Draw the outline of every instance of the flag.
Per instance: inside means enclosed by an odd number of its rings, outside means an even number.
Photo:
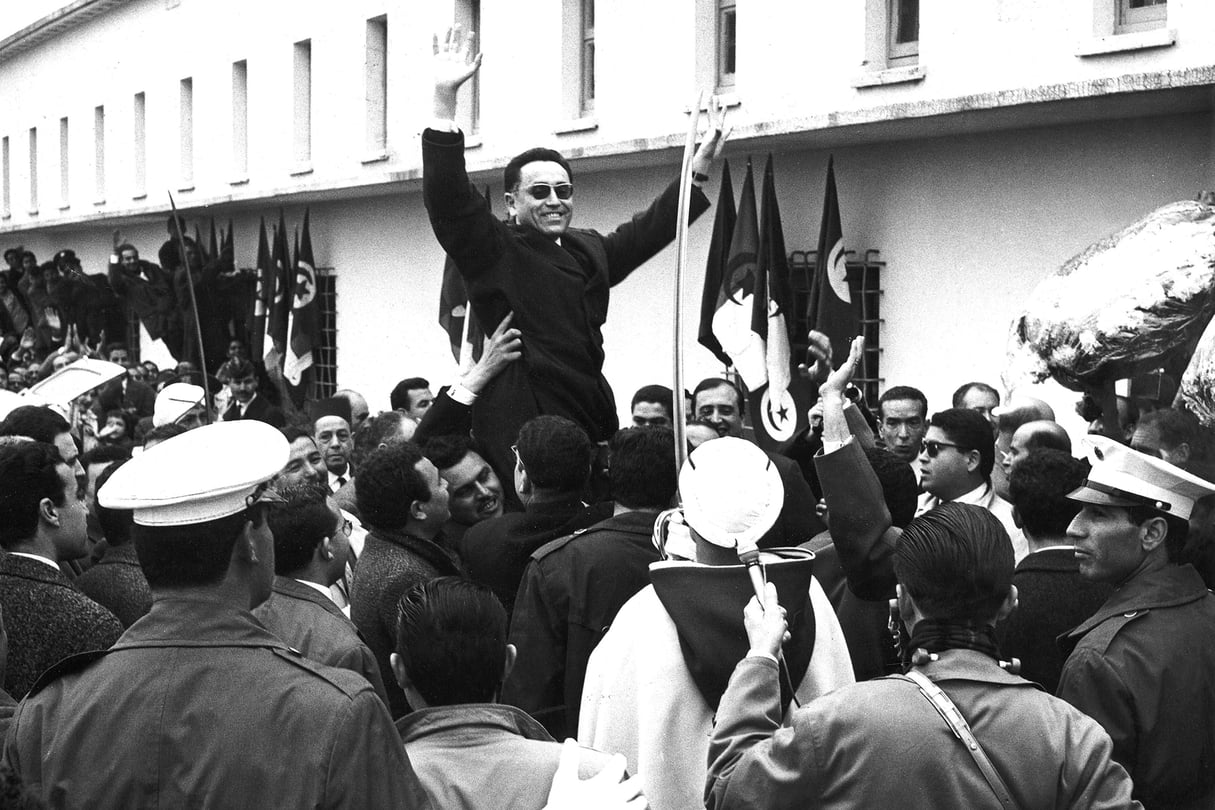
[[[718,197],[717,209],[712,232],[701,303],[698,342],[710,351],[726,366],[732,365],[730,357],[726,355],[713,331],[713,319],[718,307],[724,273],[729,257],[731,240],[737,216],[729,164],[726,159],[723,163],[721,187]]]
[[[213,216],[210,220],[210,232],[209,236],[207,261],[215,261],[219,255],[219,249],[217,241],[216,226]]]
[[[441,327],[447,332],[453,357],[463,369],[472,361],[480,358],[484,334],[472,313],[465,285],[451,256],[446,256],[441,284],[438,321]],[[489,210],[489,187],[485,186],[484,195],[486,207]]]
[[[273,296],[274,270],[265,225],[264,216],[260,221],[258,250],[256,264],[256,285],[254,295],[253,311],[254,315],[251,333],[250,357],[259,360],[265,357],[265,342],[268,314]]]
[[[266,356],[276,350],[281,358],[285,350],[288,337],[288,325],[291,303],[289,296],[291,276],[289,272],[290,260],[289,250],[286,238],[286,227],[283,213],[280,208],[280,221],[276,230],[272,253],[272,260],[274,279],[273,294],[268,315],[267,334],[271,340],[271,344],[265,347]]]
[[[756,279],[756,267],[759,237],[752,167],[749,160],[734,228],[731,238],[729,254],[712,321],[712,331],[721,345],[724,354],[728,356],[748,389],[755,390],[766,383],[766,367],[762,337],[752,330],[752,305]]]
[[[752,421],[758,444],[766,449],[775,449],[809,421],[806,412],[812,403],[814,392],[799,376],[793,374],[789,317],[793,310],[793,296],[783,231],[775,188],[773,157],[769,154],[766,165],[761,196],[762,200],[752,315],[752,330],[764,340],[767,387],[751,392]]]
[[[301,238],[297,237],[294,278],[290,336],[284,363],[284,378],[293,386],[300,386],[305,372],[314,364],[313,348],[320,345],[320,333],[315,264],[310,234],[309,212],[306,208]]]
[[[832,365],[837,365],[849,356],[851,339],[860,333],[860,319],[857,304],[853,301],[847,275],[846,261],[832,156],[828,164],[825,196],[814,275],[811,280],[807,315],[809,327],[827,335],[832,345]]]

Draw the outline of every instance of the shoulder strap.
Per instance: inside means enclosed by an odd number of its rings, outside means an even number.
[[[967,722],[956,706],[943,690],[922,673],[913,668],[901,677],[916,684],[921,692],[930,702],[950,727],[954,734],[963,744],[976,763],[992,791],[1006,810],[1017,810],[1018,806],[1000,775],[978,742]]]

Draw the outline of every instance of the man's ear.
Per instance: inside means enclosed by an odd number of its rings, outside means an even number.
[[[1001,605],[995,618],[995,623],[1002,621],[1014,612],[1018,605],[1019,592],[1016,586],[1010,584],[1008,593],[1004,601]]]
[[[515,202],[514,194],[507,190],[503,195],[509,218],[513,221],[516,215]]]
[[[39,519],[53,526],[58,527],[60,523],[57,507],[50,498],[43,498],[39,504]]]
[[[518,493],[521,495],[526,494],[530,494],[534,488],[531,482],[525,467],[519,462],[516,469],[516,480]]]
[[[511,644],[507,644],[505,648],[504,663],[502,682],[505,683],[513,670],[517,660],[517,649],[515,645]]]
[[[390,654],[390,666],[397,684],[404,690],[411,688],[411,683],[403,660],[398,653],[394,652]]]
[[[1016,505],[1012,505],[1012,515],[1014,524],[1018,529],[1023,529],[1022,519],[1019,510]]]
[[[426,516],[425,508],[422,501],[418,500],[415,500],[410,503],[409,512],[411,517],[416,520],[424,520]]]
[[[1154,516],[1140,524],[1141,536],[1141,547],[1146,552],[1151,552],[1163,544],[1168,534],[1168,525],[1166,519],[1162,516]]]
[[[970,450],[966,456],[968,472],[975,472],[979,470],[981,462],[981,453],[977,450]]]
[[[332,545],[332,537],[327,536],[322,539],[322,541],[318,547],[321,558],[324,562],[333,559],[334,555],[331,547]]]

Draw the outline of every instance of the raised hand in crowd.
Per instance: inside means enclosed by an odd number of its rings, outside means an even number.
[[[476,33],[471,31],[465,33],[460,25],[450,27],[441,43],[438,33],[434,36],[433,43],[434,58],[432,64],[434,88],[433,107],[434,116],[439,119],[450,120],[455,118],[457,106],[457,94],[460,87],[478,71],[483,56],[474,50],[476,43]]]

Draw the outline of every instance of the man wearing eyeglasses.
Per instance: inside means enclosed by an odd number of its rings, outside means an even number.
[[[994,440],[989,422],[980,412],[967,408],[952,408],[934,414],[919,453],[921,486],[924,491],[917,512],[917,516],[947,502],[958,502],[980,506],[991,512],[1001,521],[1012,540],[1016,561],[1020,561],[1028,552],[1026,541],[1013,520],[1010,504],[996,494],[990,478],[995,460]]]
[[[484,391],[473,410],[473,433],[486,443],[487,461],[499,471],[513,468],[509,446],[523,424],[536,415],[562,415],[582,425],[594,443],[607,441],[619,426],[613,393],[602,373],[604,358],[602,328],[608,314],[609,290],[666,246],[675,237],[679,188],[673,181],[646,210],[608,235],[570,227],[575,205],[571,166],[558,151],[536,148],[518,155],[505,166],[504,178],[508,223],[496,219],[483,197],[471,186],[465,169],[463,136],[454,123],[458,88],[478,71],[481,57],[457,26],[435,42],[433,111],[436,121],[423,134],[423,193],[435,235],[462,275],[477,321],[489,332],[513,309],[513,325],[523,332],[526,349],[520,361],[511,365]],[[689,215],[694,220],[710,206],[700,187],[724,142],[724,111],[714,105],[713,130],[692,161],[693,181]]]

